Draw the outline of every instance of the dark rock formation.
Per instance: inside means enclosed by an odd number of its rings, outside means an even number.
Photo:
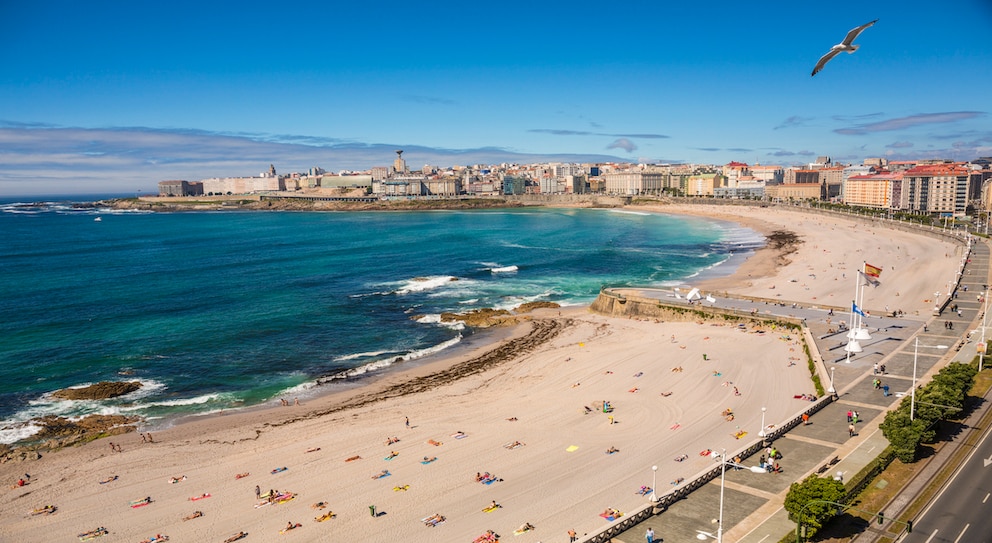
[[[86,387],[78,388],[69,388],[56,391],[51,394],[58,398],[70,400],[96,400],[112,398],[124,395],[135,391],[141,388],[142,384],[136,380],[132,382],[100,382]]]

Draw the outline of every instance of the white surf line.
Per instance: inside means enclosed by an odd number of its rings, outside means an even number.
[[[959,535],[954,541],[954,543],[959,543],[964,534],[967,530],[969,528],[970,524],[966,524],[962,530]]]

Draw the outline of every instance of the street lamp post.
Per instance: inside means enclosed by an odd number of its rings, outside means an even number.
[[[831,365],[830,372],[830,385],[827,391],[829,393],[832,395],[836,395],[836,390],[834,386],[834,372],[835,368]]]
[[[763,406],[761,409],[762,414],[761,423],[761,428],[759,431],[758,436],[764,438],[766,434],[765,431],[765,417],[766,407]]]
[[[911,394],[911,421],[915,420],[915,401],[916,381],[917,369],[918,349],[920,348],[918,335],[915,340],[914,355],[913,374]],[[947,346],[943,345],[936,345],[932,346],[924,345],[925,348],[947,349]]]
[[[988,307],[988,299],[989,291],[986,289],[983,295],[984,306],[983,313],[981,345],[978,351],[979,355],[979,363],[978,370],[980,373],[983,369],[983,360],[987,344],[986,343],[985,337]]]
[[[651,494],[649,497],[649,501],[653,502],[657,502],[656,489],[656,476],[658,468],[658,465],[653,465],[651,469],[653,470],[652,489]]]
[[[718,543],[722,543],[723,523],[723,514],[726,466],[728,463],[738,468],[745,467],[740,464],[726,460],[726,450],[724,448],[720,457],[721,467],[721,480],[720,493],[719,516],[717,522],[717,532],[715,536],[707,532],[697,530],[697,539],[702,540],[709,538],[715,539]],[[764,474],[768,472],[764,467],[752,466],[747,468],[753,473],[759,473]]]

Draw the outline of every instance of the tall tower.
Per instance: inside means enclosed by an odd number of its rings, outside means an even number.
[[[408,172],[406,163],[402,156],[403,150],[396,150],[397,155],[397,159],[395,159],[393,166],[395,172],[400,174],[404,174]]]

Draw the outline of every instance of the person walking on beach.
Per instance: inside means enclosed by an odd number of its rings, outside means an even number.
[[[260,490],[260,486],[256,485],[255,489],[255,493],[256,499],[260,499],[260,494],[261,494]]]
[[[376,516],[376,506],[374,505],[370,505],[369,508],[371,517],[375,518]]]
[[[650,527],[649,527],[646,532],[645,536],[647,543],[654,543],[655,535],[654,530]]]
[[[405,425],[408,430],[410,428],[410,424],[409,417],[405,417]]]

